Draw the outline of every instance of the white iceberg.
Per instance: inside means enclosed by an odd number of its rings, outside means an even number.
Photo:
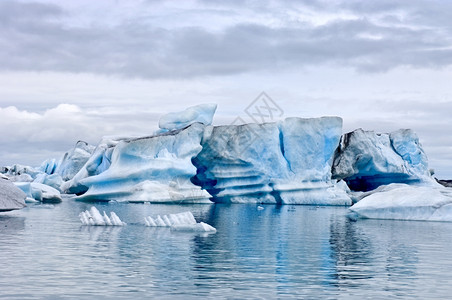
[[[0,212],[15,210],[21,209],[26,207],[25,201],[26,195],[23,191],[18,188],[4,176],[0,174]]]
[[[193,181],[208,191],[213,197],[213,202],[240,203],[264,203],[330,205],[350,205],[351,201],[343,185],[331,180],[331,167],[335,151],[341,139],[342,119],[338,117],[323,117],[310,119],[290,118],[278,123],[251,124],[207,127],[203,136],[202,151],[192,160],[198,171]]]
[[[201,104],[196,106],[190,107],[185,110],[181,112],[172,112],[164,115],[160,118],[159,123],[159,128],[166,130],[176,130],[184,128],[194,123],[198,122],[207,125],[211,124],[218,104]]]
[[[54,188],[44,184],[33,182],[15,182],[14,184],[19,188],[26,194],[28,202],[38,201],[46,203],[58,203],[62,201],[62,198],[60,192]]]
[[[380,188],[354,205],[350,209],[352,218],[389,219],[402,220],[437,221],[452,221],[452,189],[443,187],[438,185],[418,185],[396,184],[391,184]]]
[[[157,217],[153,218],[149,216],[145,218],[145,222],[146,226],[151,227],[168,227],[172,230],[179,231],[202,232],[216,232],[216,229],[210,225],[203,222],[197,223],[192,213],[188,211],[180,213],[164,215],[162,216],[158,215]]]
[[[83,225],[102,226],[123,226],[127,224],[123,222],[122,222],[118,216],[113,212],[110,213],[110,218],[105,212],[105,210],[102,215],[93,205],[90,210],[87,210],[79,214],[80,219]]]

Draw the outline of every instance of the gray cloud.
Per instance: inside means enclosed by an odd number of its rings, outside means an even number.
[[[0,32],[0,69],[7,70],[79,72],[150,78],[183,78],[210,75],[235,74],[265,70],[296,69],[319,64],[344,66],[367,72],[381,72],[400,66],[436,68],[452,64],[452,44],[447,12],[442,12],[436,22],[428,22],[429,18],[420,12],[420,8],[425,8],[424,2],[419,1],[415,10],[407,4],[397,6],[391,2],[380,4],[364,4],[356,2],[345,2],[335,6],[328,6],[321,2],[312,1],[296,8],[301,11],[305,6],[318,8],[320,14],[334,8],[355,13],[356,19],[338,19],[319,26],[304,22],[284,22],[277,26],[270,26],[256,21],[232,23],[219,30],[210,30],[208,25],[193,27],[168,28],[150,24],[146,18],[127,19],[116,25],[71,26],[65,18],[71,14],[58,6],[39,3],[19,3],[6,1],[1,3],[2,25]],[[401,9],[408,14],[407,21],[387,25],[367,15],[373,12],[380,18]],[[197,14],[201,17],[212,13],[212,9],[208,6],[194,8],[184,14]],[[259,6],[264,17],[273,7],[269,1],[259,5],[252,1],[254,7]],[[281,22],[285,12],[280,5],[273,13]],[[438,8],[427,10],[426,14],[440,13]],[[234,3],[229,3],[229,9],[233,10]],[[239,1],[235,5],[239,6],[243,3]]]

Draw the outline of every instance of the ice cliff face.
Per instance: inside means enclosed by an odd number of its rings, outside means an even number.
[[[418,183],[422,181],[432,181],[428,168],[427,158],[419,142],[417,135],[411,130],[406,129],[393,132],[389,134],[378,134],[372,131],[365,131],[359,129],[343,135],[339,148],[337,150],[334,161],[332,171],[333,178],[340,179],[344,179],[352,190],[365,191],[374,189],[381,185],[393,183]]]
[[[335,116],[313,119],[289,118],[279,123],[254,124],[207,127],[204,133],[202,144],[202,151],[193,159],[193,163],[197,168],[197,174],[193,181],[211,194],[213,202],[252,203],[308,204],[349,205],[351,201],[342,188],[331,181],[331,166],[335,150],[339,143],[343,120]]]
[[[205,126],[196,122],[186,128],[154,136],[131,139],[105,140],[99,144],[92,156],[85,165],[74,178],[63,185],[63,189],[69,192],[75,192],[81,194],[77,199],[86,201],[97,200],[115,200],[120,201],[193,203],[208,202],[209,194],[191,183],[190,178],[196,174],[196,168],[191,164],[191,159],[201,151],[201,139]]]

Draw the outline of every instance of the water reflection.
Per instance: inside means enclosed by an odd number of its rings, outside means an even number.
[[[452,224],[440,223],[363,220],[354,223],[345,217],[346,209],[329,207],[278,206],[266,205],[262,211],[254,205],[130,205],[117,203],[95,204],[99,210],[114,211],[129,225],[122,227],[81,226],[77,214],[89,208],[92,204],[66,201],[52,209],[25,209],[10,216],[0,216],[0,251],[4,257],[14,257],[14,261],[4,259],[0,285],[2,296],[8,299],[83,298],[102,299],[157,298],[264,298],[343,298],[353,296],[357,298],[382,298],[419,296],[425,298],[440,297],[447,298],[451,292],[449,283],[452,279],[452,254],[450,250]],[[167,228],[152,228],[144,226],[144,217],[187,211],[192,211],[196,219],[210,224],[218,229],[217,234],[201,235],[196,233],[172,232]]]

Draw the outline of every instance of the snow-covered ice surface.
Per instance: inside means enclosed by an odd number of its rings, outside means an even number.
[[[216,229],[212,226],[203,222],[197,223],[192,213],[188,211],[189,212],[184,212],[175,214],[171,214],[160,216],[159,214],[157,217],[153,218],[149,216],[145,218],[145,222],[146,226],[151,227],[169,227],[173,230],[178,231],[201,232],[216,232]]]
[[[110,217],[106,214],[105,210],[102,215],[93,205],[90,210],[87,210],[79,214],[80,221],[81,221],[83,225],[102,226],[123,226],[127,224],[123,222],[122,222],[115,212],[111,212]]]
[[[0,178],[0,212],[16,210],[26,207],[25,202],[26,195],[23,191],[18,188],[11,182],[2,175]]]
[[[206,127],[202,144],[202,151],[192,160],[198,171],[193,181],[204,188],[212,195],[215,202],[238,203],[257,203],[304,204],[327,205],[351,205],[351,200],[347,195],[343,185],[337,185],[335,181],[331,181],[331,167],[334,153],[339,143],[342,127],[342,119],[338,117],[324,117],[310,119],[290,118],[278,123],[253,124]]]
[[[190,107],[185,110],[181,112],[172,112],[164,115],[160,118],[159,123],[159,128],[168,131],[181,129],[186,127],[196,122],[201,123],[205,125],[209,125],[212,123],[213,117],[217,108],[217,104],[201,104],[196,106]]]
[[[28,201],[33,203],[34,200],[47,203],[58,203],[62,201],[61,195],[59,191],[52,187],[47,185],[35,182],[15,182],[14,184],[23,191],[26,195]]]
[[[434,179],[429,175],[427,157],[424,152],[417,136],[412,130],[407,129],[403,129],[387,134],[379,134],[372,131],[365,131],[361,129],[356,130],[343,135],[340,145],[335,156],[332,172],[333,178],[340,179],[344,179],[352,190],[367,191],[377,188],[378,186],[393,183],[418,183],[423,181],[430,182]]]
[[[196,174],[196,169],[190,160],[201,151],[201,140],[205,126],[199,123],[194,123],[186,128],[158,135],[131,139],[105,140],[97,147],[92,156],[85,165],[73,179],[63,184],[62,189],[70,193],[79,193],[78,200],[86,201],[101,200],[110,200],[136,202],[161,202],[184,203],[210,203],[208,193],[192,183],[190,178]]]
[[[378,190],[364,198],[350,208],[352,218],[390,219],[404,220],[441,221],[452,221],[452,188],[447,188],[437,185],[418,185],[396,184],[389,185],[380,187]]]

